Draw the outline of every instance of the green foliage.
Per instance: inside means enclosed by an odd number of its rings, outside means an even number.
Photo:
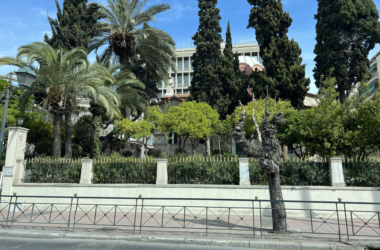
[[[210,157],[206,158],[201,157],[173,158],[169,159],[168,172],[168,184],[216,184],[235,185],[239,185],[239,164],[237,158],[222,159],[217,157]]]
[[[264,99],[267,95],[267,88],[268,86],[269,96],[273,98],[279,98],[283,100],[290,100],[292,106],[298,109],[302,107],[305,96],[309,88],[310,79],[305,77],[305,64],[302,64],[301,50],[297,42],[288,38],[287,34],[293,20],[288,13],[283,11],[282,5],[281,1],[273,0],[247,0],[253,7],[251,10],[248,28],[255,28],[256,38],[260,47],[260,55],[263,60],[264,68],[262,72],[256,71],[252,72],[250,85],[255,87],[253,91],[257,98]]]
[[[64,0],[63,5],[63,11],[61,8],[57,0],[56,0],[57,12],[57,19],[52,19],[48,17],[53,36],[50,39],[45,33],[45,42],[57,49],[60,48],[65,48],[70,50],[77,47],[83,47],[87,48],[90,43],[92,38],[96,36],[100,31],[104,29],[104,24],[97,21],[105,17],[99,11],[100,6],[96,3],[87,4],[89,0]]]
[[[324,88],[320,89],[319,100],[319,105],[308,110],[303,110],[298,112],[288,113],[288,121],[279,129],[279,139],[288,145],[293,145],[298,137],[299,142],[307,152],[303,152],[302,156],[317,154],[324,158],[336,155],[343,145],[345,133],[343,125],[343,120],[342,109],[340,103],[337,99],[338,95],[334,88],[335,78],[330,76],[324,79]]]
[[[137,184],[156,184],[157,166],[156,159],[148,158],[143,160],[139,160],[131,158],[127,158],[111,157],[112,158],[97,159],[94,164],[94,168],[93,183],[96,184],[118,183],[123,184],[128,184],[132,183]]]
[[[203,139],[207,136],[216,135],[220,130],[219,114],[206,103],[197,103],[194,101],[190,102],[183,102],[178,106],[174,106],[160,119],[159,126],[160,130],[166,133],[170,133],[171,132],[177,134],[180,138],[179,149],[184,150],[186,140],[190,139],[193,149],[193,155],[198,143],[199,139]]]
[[[156,149],[149,149],[148,154],[148,156],[151,156],[155,158],[159,158],[161,154],[161,151]]]
[[[252,119],[252,113],[254,108],[255,118],[262,131],[261,125],[263,117],[265,113],[266,105],[266,101],[263,99],[258,99],[257,101],[251,102],[244,106],[246,113],[246,119],[244,123],[244,130],[246,134],[247,138],[251,138],[251,136],[256,134],[256,128]],[[291,105],[290,101],[284,101],[280,100],[275,103],[275,100],[270,98],[268,101],[268,108],[271,114],[270,119],[272,119],[275,113],[275,109],[278,112],[284,112],[282,113],[290,112],[294,110]],[[225,124],[226,135],[229,135],[231,129],[236,126],[237,123],[240,118],[240,114],[242,110],[241,106],[237,107],[232,115],[227,117]]]
[[[53,128],[52,124],[43,120],[43,118],[44,114],[42,113],[30,112],[32,113],[21,113],[16,116],[18,118],[24,118],[23,127],[29,129],[27,139],[27,143],[34,144],[37,148],[39,144],[40,143],[44,141],[49,141],[52,139],[53,135]],[[51,143],[50,146],[51,148]]]
[[[380,40],[380,30],[379,13],[373,0],[360,0],[332,1],[318,0],[318,11],[315,17],[317,21],[316,27],[317,41],[314,52],[316,56],[315,60],[314,77],[316,80],[316,87],[323,88],[323,75],[327,75],[332,67],[336,68],[332,75],[336,79],[336,88],[340,95],[340,100],[342,104],[348,95],[354,84],[363,80],[367,72],[369,64],[368,57],[369,53]]]
[[[175,52],[175,42],[169,34],[162,30],[150,26],[149,24],[156,21],[157,15],[170,9],[170,5],[162,3],[158,4],[148,0],[108,0],[107,7],[101,6],[101,13],[105,15],[104,22],[106,25],[106,31],[99,33],[97,37],[93,39],[90,48],[97,49],[104,45],[108,46],[104,52],[104,56],[116,56],[124,67],[132,70],[144,80],[146,80],[146,75],[149,75],[148,79],[153,79],[157,82],[162,80],[167,81],[170,69],[176,69],[174,61],[176,57]],[[145,65],[143,70],[141,65]]]
[[[288,161],[282,162],[280,166],[281,180],[281,185],[302,186],[330,186],[330,181],[329,162],[313,162],[301,161],[293,159],[289,159]],[[268,185],[267,176],[261,169],[259,165],[259,161],[255,159],[251,159],[249,165],[250,176],[250,180],[252,185]]]
[[[376,187],[380,187],[380,164],[378,160],[371,159],[364,161],[354,161],[352,160],[347,162],[343,162],[343,169],[345,180],[346,186],[355,186]]]
[[[219,22],[221,18],[219,14],[220,10],[216,8],[217,0],[198,0],[198,5],[200,9],[199,14],[199,27],[197,33],[192,37],[196,50],[192,57],[193,61],[192,64],[194,71],[194,75],[189,89],[190,93],[189,101],[206,102],[212,107],[216,109],[222,118],[226,116],[234,99],[234,95],[238,92],[239,88],[234,81],[234,72],[231,66],[232,60],[228,62],[225,56],[222,55],[220,45],[222,41],[221,33],[222,31]]]
[[[84,157],[89,156],[90,152],[90,140],[92,124],[92,119],[91,115],[87,115],[80,117],[78,121],[73,125],[73,142],[78,145],[82,146],[83,152],[82,157]]]
[[[146,120],[136,121],[135,122],[129,119],[123,119],[123,120],[116,122],[114,130],[116,133],[121,134],[124,132],[125,136],[135,138],[136,140],[145,139],[149,138],[152,134],[153,129],[154,131],[155,125]]]
[[[66,159],[48,158],[36,158],[27,162],[26,167],[27,170],[30,170],[30,174],[28,178],[23,182],[40,183],[79,183],[81,174],[81,170],[82,164],[78,161],[74,161]]]

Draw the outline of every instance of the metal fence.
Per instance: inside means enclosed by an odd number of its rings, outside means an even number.
[[[352,159],[351,160],[347,160],[343,162],[343,169],[346,186],[351,186],[374,187],[380,187],[380,163],[378,159],[367,159],[363,161],[360,161]]]
[[[168,164],[168,184],[208,184],[231,185],[239,185],[239,165],[238,158],[232,157],[211,157],[207,158],[201,157],[187,157],[185,158],[170,158]]]
[[[280,166],[281,180],[281,185],[302,186],[330,186],[330,179],[329,162],[326,161],[322,162],[306,161],[302,161],[298,159],[288,159],[290,160],[283,161]],[[261,169],[259,165],[259,160],[251,158],[249,163],[250,179],[252,185],[268,185],[267,176]]]
[[[157,168],[157,163],[156,159],[150,158],[142,159],[130,158],[110,159],[104,158],[106,159],[98,159],[94,160],[93,174],[93,178],[92,183],[95,184],[156,184]]]
[[[305,240],[336,241],[355,239],[365,240],[373,237],[380,238],[380,226],[379,219],[380,203],[333,202],[313,201],[285,201],[287,217],[286,216],[287,232],[276,232],[272,230],[272,221],[270,203],[279,201],[240,199],[198,199],[176,198],[145,198],[99,197],[9,196],[2,195],[0,201],[0,226],[7,228],[36,228],[40,227],[46,230],[62,230],[66,231],[83,230],[89,231],[108,230],[119,230],[123,233],[147,234],[151,233],[165,235],[174,234],[178,235],[215,236],[269,239],[270,238]],[[358,204],[362,209],[357,211]]]
[[[82,166],[81,160],[67,159],[59,159],[43,158],[39,159],[33,159],[27,160],[26,165],[26,173],[25,178],[21,180],[25,183],[79,183],[81,174],[81,170]]]

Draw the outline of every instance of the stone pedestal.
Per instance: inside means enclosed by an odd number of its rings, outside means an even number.
[[[3,186],[2,195],[11,195],[12,191],[12,187],[13,183],[21,183],[21,180],[24,179],[25,167],[25,163],[24,159],[26,146],[26,141],[28,129],[20,127],[8,127],[8,139],[6,155],[5,161],[5,165],[3,171],[4,176],[3,177]]]
[[[89,159],[82,159],[82,164],[81,173],[80,184],[90,184],[92,183],[93,173],[93,160]]]
[[[250,182],[249,167],[249,158],[239,158],[239,167],[240,183],[239,181],[240,186],[250,186]]]
[[[167,173],[168,165],[168,160],[166,159],[157,159],[157,172],[156,185],[167,185],[168,183],[168,171]]]
[[[331,186],[336,187],[345,187],[344,175],[343,173],[342,158],[331,158],[330,161],[330,176]]]

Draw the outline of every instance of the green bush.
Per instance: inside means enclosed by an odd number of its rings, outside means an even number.
[[[138,184],[156,184],[157,166],[156,159],[150,158],[143,159],[129,158],[120,158],[120,156],[113,158],[108,158],[96,159],[94,163],[93,176],[93,184],[106,184],[111,183],[127,184],[131,183]]]
[[[227,158],[211,157],[205,158],[201,156],[196,157],[185,157],[187,158],[175,157],[169,159],[168,172],[168,180],[169,184],[216,184],[239,185],[239,164],[237,158]]]
[[[380,187],[380,162],[370,160],[372,161],[356,162],[343,162],[343,170],[344,174],[345,182],[347,186],[355,186]]]
[[[161,154],[161,151],[156,149],[150,149],[148,152],[148,156],[153,156],[151,157],[159,158]]]
[[[325,186],[330,186],[329,171],[329,162],[303,162],[292,159],[281,163],[280,168],[281,181],[281,185],[304,186],[302,185]],[[268,185],[267,176],[261,169],[259,165],[259,161],[255,159],[251,159],[249,164],[250,176],[250,180],[252,185]]]
[[[80,179],[82,165],[81,161],[77,160],[62,159],[52,158],[34,158],[36,159],[29,160],[26,165],[26,169],[31,171],[28,177],[24,182],[37,183],[79,183]]]

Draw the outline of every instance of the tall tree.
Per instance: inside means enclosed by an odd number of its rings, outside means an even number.
[[[48,18],[52,32],[52,38],[45,34],[44,41],[56,49],[60,47],[70,50],[77,47],[83,47],[88,48],[92,38],[98,35],[104,28],[104,24],[97,22],[105,16],[99,12],[100,5],[96,3],[92,3],[88,4],[88,0],[64,0],[63,5],[63,11],[57,0],[55,0],[57,8],[57,19]]]
[[[141,67],[150,72],[150,77],[158,81],[163,80],[168,81],[169,70],[176,68],[172,60],[176,58],[175,51],[175,43],[169,34],[162,30],[149,26],[149,22],[155,21],[158,14],[170,9],[169,4],[155,4],[147,7],[148,0],[108,0],[108,8],[104,6],[101,7],[101,13],[105,15],[106,31],[103,32],[92,41],[90,49],[97,49],[103,45],[108,45],[102,57],[112,56],[117,61],[124,66],[123,70],[135,68],[136,69]],[[124,144],[124,154],[128,155],[132,152],[129,140],[126,140]],[[130,106],[125,106],[124,115],[125,118],[130,118],[132,114],[132,110]]]
[[[63,5],[63,11],[61,8],[57,0],[55,0],[57,8],[57,19],[52,19],[48,17],[52,32],[52,37],[50,38],[46,33],[44,41],[56,49],[63,48],[70,50],[79,47],[89,48],[88,47],[92,38],[98,35],[103,29],[106,26],[98,21],[105,16],[99,12],[100,5],[96,3],[87,4],[89,0],[64,0]],[[72,157],[72,125],[71,116],[74,109],[73,105],[64,111],[66,132],[65,155],[68,159]]]
[[[251,87],[253,84],[253,91],[258,98],[264,98],[267,94],[267,85],[269,92],[269,96],[273,98],[277,97],[286,100],[290,100],[293,107],[298,108],[302,107],[305,96],[309,88],[310,79],[305,77],[305,64],[302,65],[301,50],[297,42],[288,38],[287,33],[290,26],[291,26],[292,20],[288,13],[283,11],[281,0],[247,0],[253,7],[250,14],[248,28],[254,28],[256,33],[256,39],[259,44],[261,56],[263,60],[264,69],[260,72],[256,71],[252,72],[251,77]]]
[[[226,34],[226,44],[223,53],[225,57],[225,65],[224,69],[225,75],[223,80],[222,78],[224,88],[223,90],[225,96],[230,98],[231,103],[228,107],[227,114],[232,114],[237,106],[239,105],[238,101],[241,99],[240,97],[243,84],[243,80],[239,68],[239,62],[236,54],[234,55],[233,51],[230,22],[228,24]],[[237,58],[237,63],[235,62]],[[247,95],[247,92],[244,93]]]
[[[199,17],[199,27],[197,32],[192,38],[196,47],[196,50],[192,57],[193,60],[192,65],[194,69],[194,76],[189,89],[190,93],[189,101],[205,102],[217,110],[222,118],[225,117],[231,104],[232,100],[230,97],[231,91],[226,95],[225,89],[229,89],[233,84],[231,78],[233,74],[233,70],[224,68],[226,66],[226,59],[221,52],[221,45],[222,39],[221,34],[222,30],[219,23],[221,17],[219,14],[220,10],[216,8],[217,0],[198,0],[198,5],[200,9],[198,13]],[[228,86],[224,86],[224,84],[228,84]]]
[[[339,93],[340,103],[344,102],[353,86],[364,79],[369,66],[368,56],[369,51],[373,49],[376,43],[380,43],[380,26],[378,10],[372,0],[347,0],[343,1],[337,0],[318,0],[318,11],[314,18],[317,20],[316,29],[316,44],[314,52],[316,55],[315,59],[316,65],[313,71],[317,87],[322,88],[323,80],[321,75],[328,75],[331,68],[335,69],[332,76],[336,78],[336,89]]]

